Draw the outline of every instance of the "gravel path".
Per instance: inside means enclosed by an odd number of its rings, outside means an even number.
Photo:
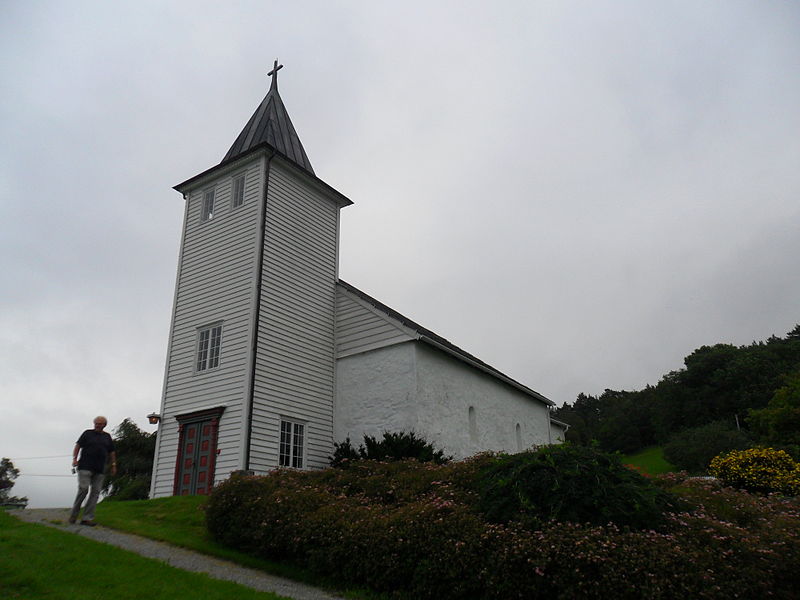
[[[257,590],[271,592],[296,600],[338,600],[342,598],[298,582],[267,574],[261,571],[242,567],[236,564],[138,536],[117,531],[100,526],[92,527],[68,524],[69,509],[27,509],[9,511],[10,514],[24,521],[44,524],[88,538],[134,552],[143,556],[159,560],[175,567],[189,571],[203,573],[217,579],[232,581]]]

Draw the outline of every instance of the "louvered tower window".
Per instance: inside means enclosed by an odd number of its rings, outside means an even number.
[[[213,188],[204,192],[202,209],[201,214],[201,221],[205,222],[212,219],[214,215],[215,193]]]
[[[234,177],[232,184],[232,208],[236,208],[243,205],[244,201],[244,193],[245,175],[243,174]]]

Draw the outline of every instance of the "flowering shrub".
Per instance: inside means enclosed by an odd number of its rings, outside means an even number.
[[[339,581],[343,585],[354,584],[385,593],[388,597],[450,600],[485,599],[693,598],[708,599],[755,598],[794,599],[800,586],[800,501],[794,498],[754,495],[721,486],[718,482],[672,476],[656,482],[685,498],[686,510],[667,515],[661,530],[633,530],[609,524],[593,525],[548,520],[533,530],[518,523],[491,524],[477,511],[476,477],[497,460],[493,455],[482,455],[470,460],[441,466],[413,461],[386,463],[362,461],[350,468],[307,472],[278,470],[265,477],[235,477],[216,487],[210,499],[207,512],[208,528],[214,538],[226,544],[270,559],[287,560]]]
[[[778,492],[790,495],[798,495],[800,491],[800,463],[795,462],[784,450],[775,450],[771,448],[752,448],[744,451],[734,451],[716,456],[710,463],[709,472],[714,476],[718,478],[726,485],[750,491],[763,493]]]

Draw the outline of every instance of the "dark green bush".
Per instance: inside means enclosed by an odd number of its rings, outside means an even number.
[[[753,429],[759,443],[773,447],[786,446],[797,448],[800,444],[800,368],[784,376],[784,385],[775,391],[767,406],[761,409],[750,409],[747,421]],[[794,330],[800,333],[800,325]],[[796,339],[800,340],[800,335],[796,335]]]
[[[480,496],[479,509],[490,522],[499,523],[521,522],[530,527],[537,527],[551,520],[601,525],[609,523],[636,528],[653,528],[662,523],[665,511],[675,508],[674,501],[670,495],[639,474],[623,466],[618,457],[592,448],[567,444],[549,446],[513,455],[501,455],[480,474],[478,481]]]
[[[421,463],[412,459],[400,460],[402,461],[380,462],[369,460],[359,460],[348,465],[346,469],[329,469],[316,474],[315,479],[320,485],[325,485],[331,492],[347,496],[357,496],[372,504],[403,504],[415,501],[420,497],[437,489],[436,481],[442,477],[441,471],[434,463]]]
[[[103,501],[116,501],[145,500],[149,498],[151,480],[149,475],[144,476],[124,476],[117,479],[114,484],[115,488],[115,493],[106,497]]]
[[[349,437],[343,442],[334,444],[335,449],[334,454],[330,459],[331,466],[338,467],[346,466],[353,461],[363,460],[393,461],[407,459],[414,459],[421,462],[433,462],[437,464],[443,464],[452,460],[452,456],[445,456],[444,450],[438,450],[430,443],[413,432],[384,432],[383,437],[379,440],[372,436],[364,435],[364,443],[357,449],[353,446]]]
[[[353,461],[362,460],[362,457],[358,449],[353,446],[349,436],[342,443],[334,443],[334,453],[332,457],[329,457],[329,464],[333,467],[341,467],[346,465]],[[360,449],[363,450],[363,444]]]
[[[712,458],[723,452],[746,449],[751,445],[750,439],[744,432],[737,430],[733,424],[725,421],[718,421],[701,426],[685,430],[672,437],[664,448],[664,455],[665,459],[680,469],[696,474],[705,473]]]
[[[126,418],[114,429],[114,441],[116,449],[118,466],[116,475],[108,474],[104,481],[103,490],[107,499],[124,500],[134,500],[147,499],[149,495],[153,462],[156,440],[156,434],[143,432],[130,418]]]

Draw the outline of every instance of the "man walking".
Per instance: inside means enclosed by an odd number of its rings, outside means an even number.
[[[88,500],[84,509],[81,525],[95,526],[94,514],[97,501],[104,482],[106,465],[110,455],[111,460],[111,474],[116,476],[116,454],[113,440],[109,434],[103,431],[107,424],[107,419],[101,415],[94,419],[94,428],[84,431],[79,438],[74,448],[72,466],[78,468],[78,491],[69,520],[72,525],[76,522],[84,499],[91,488]]]

